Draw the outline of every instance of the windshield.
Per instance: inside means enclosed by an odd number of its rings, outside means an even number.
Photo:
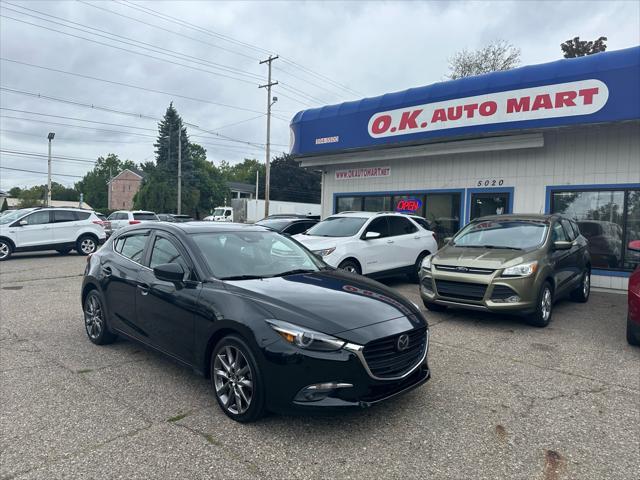
[[[267,231],[249,232],[233,231],[231,232],[193,234],[193,238],[214,275],[220,279],[237,280],[283,276],[288,274],[318,271],[325,266],[322,262],[296,242],[276,232]]]
[[[258,225],[261,225],[275,230],[277,231],[281,231],[291,223],[290,220],[275,220],[267,219],[265,220],[261,220],[255,223]]]
[[[330,217],[317,224],[307,231],[305,235],[332,237],[346,237],[355,235],[366,222],[367,218],[357,217]]]
[[[536,247],[542,244],[545,238],[548,227],[545,223],[512,220],[506,221],[489,221],[475,222],[468,225],[453,239],[453,244],[457,246],[466,247],[525,249]]]
[[[135,220],[158,221],[158,217],[153,213],[149,212],[137,212],[132,214]]]
[[[32,208],[27,208],[25,209],[21,209],[10,212],[5,214],[0,217],[0,225],[8,224],[16,220],[27,213],[35,209]]]
[[[225,209],[221,208],[216,208],[213,212],[212,216],[223,216],[225,211]]]

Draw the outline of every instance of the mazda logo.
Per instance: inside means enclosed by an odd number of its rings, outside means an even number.
[[[409,346],[409,337],[407,334],[403,334],[398,337],[397,344],[397,349],[398,351],[402,351],[406,350]]]

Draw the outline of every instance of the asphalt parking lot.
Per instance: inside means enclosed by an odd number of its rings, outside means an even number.
[[[240,425],[228,419],[219,409],[205,379],[132,342],[121,340],[107,347],[96,347],[85,338],[79,295],[85,257],[44,254],[18,255],[0,265],[0,388],[0,478],[38,479],[43,478],[158,478],[293,479],[300,478],[567,479],[636,479],[640,465],[640,349],[628,346],[625,340],[626,296],[594,292],[588,304],[558,303],[551,325],[545,329],[531,328],[516,318],[458,311],[427,315],[433,330],[429,357],[434,377],[424,387],[375,408],[327,417],[269,416],[254,425]],[[388,283],[418,303],[417,286],[391,279]]]

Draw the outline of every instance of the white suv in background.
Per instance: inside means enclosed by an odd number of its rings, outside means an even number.
[[[23,209],[3,215],[0,219],[0,260],[6,260],[14,252],[44,250],[56,250],[62,254],[67,254],[74,248],[80,255],[87,255],[96,251],[99,245],[105,241],[106,233],[102,222],[93,211],[76,208],[48,208],[31,208]]]
[[[123,210],[113,212],[107,219],[110,223],[112,231],[115,231],[126,226],[151,221],[159,221],[159,219],[155,213],[150,211],[144,211],[140,210],[136,211],[127,211]]]
[[[424,228],[409,215],[390,212],[344,212],[328,217],[302,234],[293,237],[323,259],[329,265],[355,273],[379,277],[404,273],[409,275],[413,281],[418,281],[418,273],[424,257],[436,252],[438,248],[433,232]]]

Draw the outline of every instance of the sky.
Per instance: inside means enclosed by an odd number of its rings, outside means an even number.
[[[576,36],[591,40],[606,35],[609,51],[640,45],[640,1],[563,1],[408,2],[194,1],[84,0],[54,1],[0,1],[0,190],[47,183],[47,134],[54,131],[52,168],[54,181],[70,186],[91,169],[96,158],[111,153],[138,163],[153,161],[158,122],[171,101],[185,122],[191,140],[206,147],[209,161],[236,163],[246,158],[265,159],[267,93],[257,86],[267,83],[267,65],[258,63],[272,54],[281,56],[273,62],[273,95],[279,98],[274,105],[271,126],[272,154],[289,151],[289,121],[297,111],[392,92],[445,80],[450,57],[459,50],[479,48],[495,40],[506,40],[521,49],[521,65],[542,63],[562,58],[560,43]]]

